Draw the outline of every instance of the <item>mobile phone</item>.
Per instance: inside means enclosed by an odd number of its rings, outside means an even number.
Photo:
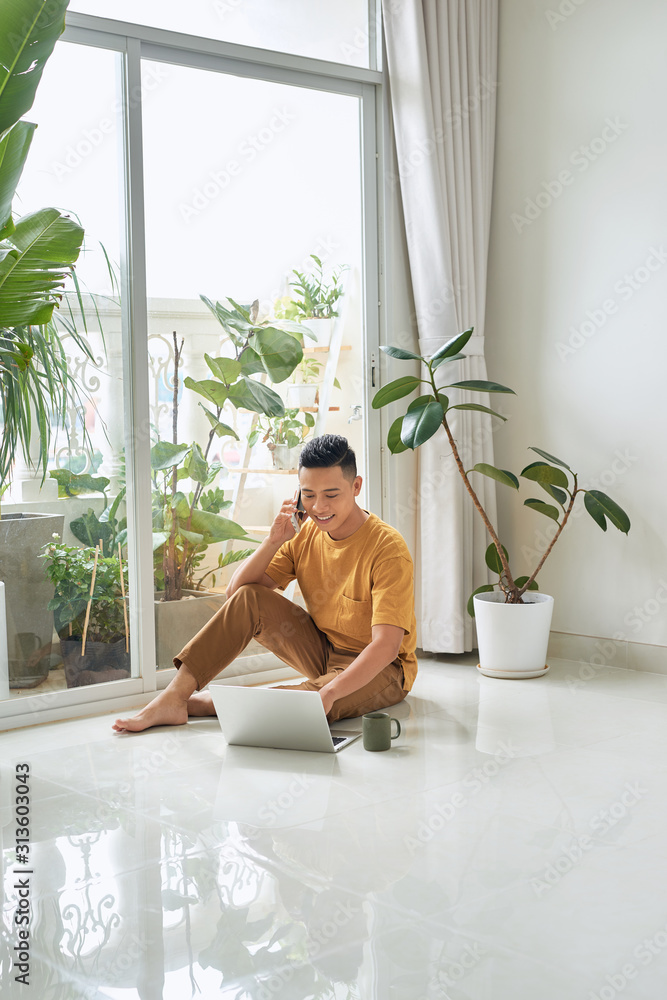
[[[294,528],[295,532],[299,531],[306,512],[301,499],[301,491],[299,491],[296,510],[291,518],[291,522]]]

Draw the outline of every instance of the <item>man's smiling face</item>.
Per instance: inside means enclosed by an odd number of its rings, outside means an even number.
[[[328,532],[333,539],[338,540],[348,537],[365,519],[363,511],[358,506],[355,499],[361,490],[362,478],[358,476],[351,480],[344,476],[340,466],[323,468],[300,468],[299,475],[302,502],[306,511],[320,530]]]

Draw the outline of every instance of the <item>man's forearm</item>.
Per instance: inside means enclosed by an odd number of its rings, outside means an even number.
[[[326,686],[326,690],[334,693],[336,700],[353,693],[366,685],[386,667],[396,659],[397,654],[393,645],[381,640],[374,640],[333,680]]]
[[[277,544],[266,538],[254,553],[240,564],[233,574],[227,587],[228,596],[241,586],[245,584],[261,582],[266,570],[282,543]]]

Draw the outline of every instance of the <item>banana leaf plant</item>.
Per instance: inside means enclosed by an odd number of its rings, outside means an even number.
[[[508,552],[502,544],[473,487],[472,474],[485,476],[513,490],[519,490],[520,480],[513,472],[480,462],[470,470],[465,469],[447,417],[455,410],[471,410],[484,413],[505,421],[503,415],[480,403],[471,402],[451,403],[445,389],[466,390],[478,393],[515,393],[512,389],[495,382],[483,380],[461,380],[437,387],[436,372],[440,366],[464,358],[463,350],[473,333],[472,327],[447,342],[429,359],[392,345],[380,348],[389,356],[399,360],[419,361],[426,368],[426,377],[404,376],[389,383],[377,392],[372,401],[373,408],[378,409],[406,396],[425,385],[430,389],[410,402],[406,413],[392,421],[386,443],[393,454],[419,447],[443,428],[463,483],[491,538],[486,554],[486,564],[498,577],[497,584],[479,586],[468,600],[468,613],[474,617],[473,597],[477,594],[492,592],[497,585],[504,594],[506,603],[522,603],[525,591],[538,589],[536,578],[561,535],[572,514],[578,496],[582,495],[585,510],[602,530],[606,532],[608,522],[626,535],[631,527],[629,517],[618,504],[601,491],[585,489],[578,484],[578,476],[566,462],[537,447],[530,449],[540,457],[526,466],[519,475],[526,481],[541,488],[549,499],[530,497],[523,502],[526,507],[556,522],[558,528],[532,574],[515,578],[510,568]]]
[[[51,418],[54,413],[63,416],[70,400],[78,396],[52,316],[62,296],[64,287],[82,248],[84,231],[76,221],[54,208],[45,208],[18,219],[11,214],[14,197],[37,125],[20,119],[31,107],[46,63],[65,25],[66,0],[0,0],[0,419],[4,428],[0,448],[0,484],[6,480],[19,445],[27,461],[33,427],[39,431],[39,455],[36,468],[46,469],[51,437]],[[92,357],[83,337],[76,338],[80,347]]]

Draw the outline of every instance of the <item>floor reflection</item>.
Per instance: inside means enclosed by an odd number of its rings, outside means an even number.
[[[396,708],[403,737],[385,754],[367,754],[359,741],[336,756],[226,746],[215,719],[123,738],[107,734],[109,719],[81,721],[0,735],[0,825],[4,895],[0,955],[3,996],[51,1000],[157,1000],[195,996],[256,1000],[513,1000],[536,996],[548,1000],[599,991],[639,932],[615,914],[641,913],[641,934],[664,927],[661,898],[654,890],[664,870],[661,830],[667,816],[667,771],[661,763],[667,712],[667,680],[623,671],[596,679],[597,689],[571,689],[567,664],[553,665],[549,677],[520,683],[479,678],[472,666],[434,661],[423,665],[415,696]],[[12,961],[16,943],[15,766],[22,761],[31,763],[31,842],[30,987],[15,982]],[[622,791],[643,788],[608,833],[592,820],[619,812]],[[636,997],[661,996],[657,963],[643,971]],[[588,848],[572,854],[586,834]],[[547,885],[544,871],[558,873]]]

